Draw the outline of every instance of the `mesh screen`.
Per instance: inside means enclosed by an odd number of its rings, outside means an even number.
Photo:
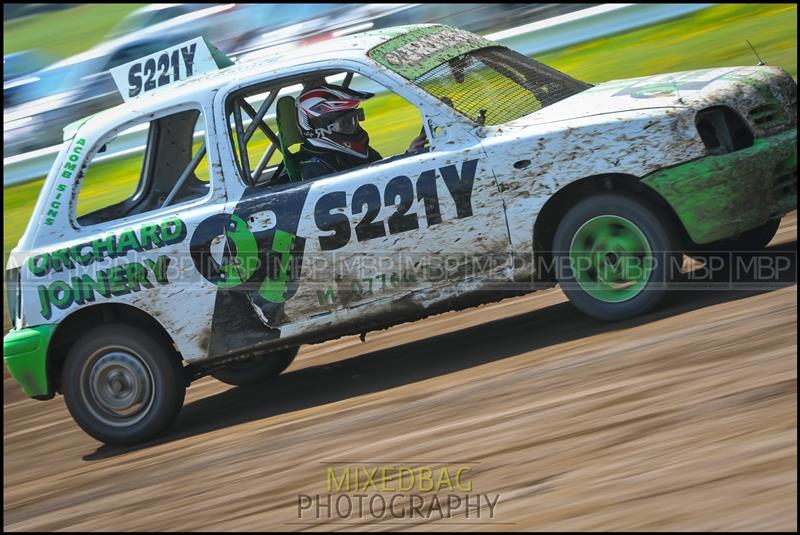
[[[486,125],[496,125],[520,118],[589,88],[589,84],[581,82],[514,51],[504,48],[486,48],[464,54],[438,66],[414,80],[422,88],[474,121]]]

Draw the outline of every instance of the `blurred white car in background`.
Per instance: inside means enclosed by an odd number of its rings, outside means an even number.
[[[108,34],[107,40],[88,50],[60,61],[39,71],[4,81],[4,158],[58,144],[62,141],[62,128],[83,117],[122,103],[108,70],[124,63],[201,35],[238,63],[286,51],[296,46],[368,30],[407,24],[426,23],[449,24],[472,32],[483,33],[575,11],[594,4],[314,4],[151,4],[136,10],[120,21]]]
[[[62,60],[23,78],[16,78],[4,83],[4,158],[61,143],[63,127],[85,116],[122,103],[108,70],[131,60],[189,39],[193,35],[209,34],[216,44],[234,44],[241,33],[232,20],[217,24],[219,15],[236,11],[237,4],[170,4],[148,6],[135,11],[119,23],[109,34],[109,39],[86,51]],[[259,24],[252,9],[246,9],[255,26]]]

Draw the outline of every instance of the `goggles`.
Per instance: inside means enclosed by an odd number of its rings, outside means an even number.
[[[358,108],[348,112],[335,120],[331,126],[333,132],[345,134],[353,134],[357,132],[359,128],[359,121],[363,121],[365,117],[364,109]]]

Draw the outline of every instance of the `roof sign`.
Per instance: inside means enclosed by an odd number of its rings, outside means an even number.
[[[110,70],[112,76],[123,99],[127,101],[165,86],[196,76],[215,71],[233,64],[226,56],[202,37],[196,38],[122,65]]]
[[[368,55],[379,63],[391,69],[409,80],[413,80],[448,60],[476,49],[500,45],[472,33],[443,25],[431,25],[417,28],[393,38],[377,46],[369,51]]]

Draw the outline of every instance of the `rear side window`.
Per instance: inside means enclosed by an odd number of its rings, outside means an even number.
[[[179,204],[205,197],[210,191],[210,177],[205,141],[205,123],[203,115],[199,110],[188,110],[131,126],[96,152],[82,177],[76,208],[77,222],[84,226],[106,222]]]
[[[291,94],[291,88],[270,87],[272,88],[261,88],[238,94],[227,103],[229,133],[242,177],[246,183],[258,184],[270,180],[275,173],[277,167],[283,160],[278,137],[278,130],[276,120],[276,104],[279,97]]]

